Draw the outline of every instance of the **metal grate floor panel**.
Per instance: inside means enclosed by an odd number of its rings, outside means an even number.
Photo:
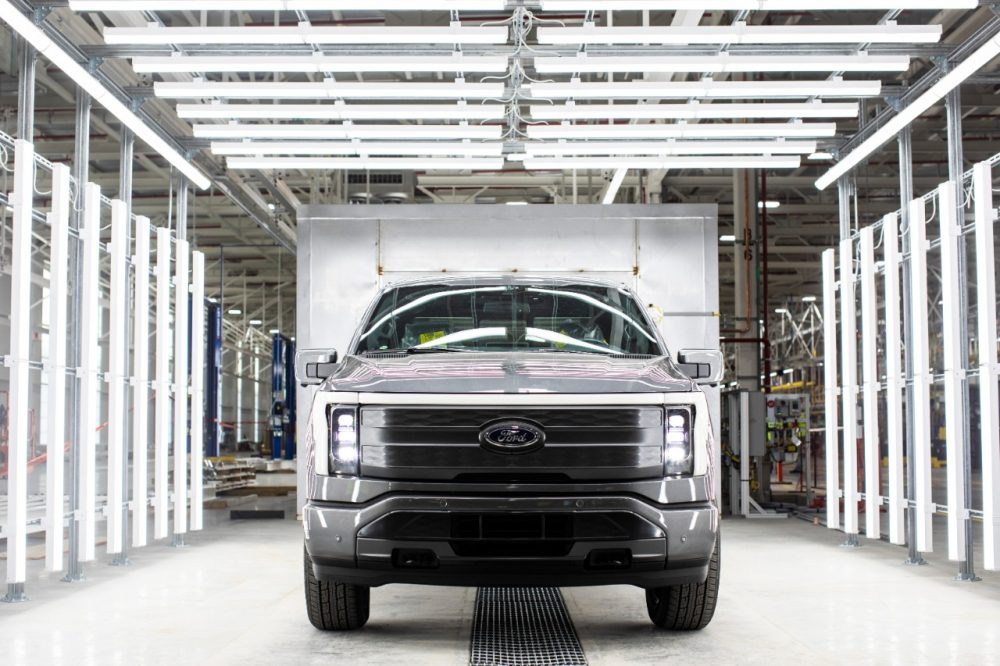
[[[476,602],[470,649],[469,666],[586,666],[587,662],[559,588],[522,588],[488,587],[477,590]]]

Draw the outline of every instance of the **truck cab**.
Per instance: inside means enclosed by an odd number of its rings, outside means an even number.
[[[646,308],[626,286],[593,280],[544,277],[431,278],[394,284],[380,291],[363,317],[344,356],[331,349],[299,351],[296,371],[300,382],[318,384],[308,426],[304,561],[307,610],[312,625],[325,630],[358,629],[369,619],[370,587],[396,583],[473,586],[558,586],[628,584],[644,589],[650,618],[658,627],[683,630],[704,628],[714,612],[719,576],[719,514],[714,493],[713,431],[706,397],[698,386],[719,381],[722,357],[717,350],[682,350],[672,357]]]

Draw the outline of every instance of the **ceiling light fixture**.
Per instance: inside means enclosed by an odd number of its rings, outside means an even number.
[[[237,308],[233,308],[228,310],[228,314],[233,316],[237,316],[242,315],[242,310]]]
[[[523,145],[527,157],[548,156],[595,155],[711,155],[746,154],[760,155],[773,154],[806,154],[815,150],[816,141],[671,141],[639,142],[617,141],[569,142],[528,142]]]
[[[777,201],[757,201],[757,209],[776,209],[781,206],[781,202]]]
[[[814,81],[714,81],[710,80],[669,82],[655,81],[585,82],[575,80],[571,82],[537,83],[527,84],[531,96],[545,99],[568,98],[687,98],[696,97],[719,98],[747,98],[751,99],[770,98],[823,97],[870,97],[878,95],[881,90],[881,81],[852,81],[836,80]]]
[[[280,99],[293,98],[318,99],[326,98],[417,99],[499,98],[503,96],[504,83],[467,83],[460,80],[453,82],[340,82],[332,81],[310,82],[233,82],[198,81],[186,82],[155,82],[154,91],[159,98],[204,98]]]
[[[537,38],[540,44],[578,45],[588,44],[793,44],[918,43],[936,43],[942,35],[942,25],[900,25],[892,23],[877,25],[749,25],[739,22],[729,26],[648,26],[610,27],[588,24],[583,27],[538,27]]]
[[[799,138],[832,137],[836,131],[835,123],[725,123],[703,124],[670,123],[660,124],[542,125],[527,125],[527,136],[532,139],[647,139],[686,138]]]
[[[415,142],[408,141],[363,143],[352,141],[311,141],[297,142],[275,141],[235,141],[233,142],[212,142],[211,147],[212,153],[218,155],[312,155],[318,156],[353,155],[365,156],[372,155],[409,155],[486,157],[502,156],[504,146],[502,142],[475,143],[469,142]]]
[[[725,54],[705,56],[614,56],[610,57],[592,56],[583,52],[578,56],[534,57],[535,71],[544,74],[601,73],[632,72],[663,73],[723,73],[746,72],[824,72],[845,71],[858,72],[905,71],[909,68],[910,60],[908,56],[848,55],[824,56],[795,55],[781,56],[733,55]],[[172,60],[172,58],[159,58],[159,60]]]
[[[817,180],[815,186],[821,190],[827,187],[882,146],[966,79],[1000,54],[1000,34],[994,36],[946,74],[925,92],[884,124],[864,141]]]
[[[508,68],[507,56],[471,56],[458,53],[454,55],[440,56],[342,56],[338,55],[248,56],[189,56],[185,55],[132,57],[132,68],[138,73],[266,73],[289,72],[303,73],[442,72],[506,72]]]
[[[0,16],[13,30],[70,78],[73,82],[90,95],[93,100],[105,108],[123,124],[131,129],[139,140],[145,143],[188,178],[200,189],[207,189],[211,182],[203,173],[177,151],[140,117],[48,37],[23,14],[6,0],[0,0]]]
[[[318,26],[305,22],[290,26],[201,26],[167,27],[152,25],[137,27],[106,27],[102,33],[108,45],[144,45],[267,44],[385,44],[389,45],[410,44],[505,44],[509,38],[506,26],[468,27],[455,23],[445,26]]]
[[[534,120],[607,119],[611,120],[702,119],[766,118],[852,118],[858,116],[858,104],[854,102],[772,102],[750,103],[720,103],[704,104],[697,102],[673,103],[597,104],[578,104],[571,101],[564,104],[540,105],[529,105],[529,113]]]
[[[817,301],[817,297],[809,295],[810,296],[803,296],[801,300],[804,302],[808,303],[812,303]]]
[[[829,160],[834,158],[831,153],[823,151],[818,151],[813,153],[806,158],[809,160]]]
[[[192,126],[194,137],[213,139],[287,139],[327,140],[348,139],[395,139],[406,140],[463,139],[500,140],[504,128],[497,125],[361,125],[345,123],[326,125],[291,124],[227,124],[223,125],[197,124]]]
[[[258,319],[253,319],[249,320],[248,324],[252,326],[259,326],[263,324],[262,320]]]
[[[142,9],[146,11],[209,11],[213,10],[266,11],[398,11],[412,10],[414,6],[411,0],[206,0],[144,0]],[[422,0],[419,8],[424,11],[491,11],[504,9],[506,0]],[[75,11],[136,11],[136,3],[131,0],[69,0],[70,8]]]
[[[735,235],[723,235],[719,237],[719,241],[724,243],[735,242],[736,238]]]
[[[503,158],[368,158],[358,157],[336,158],[308,157],[227,157],[227,165],[229,169],[326,170],[396,170],[411,171],[446,170],[475,170],[498,171],[503,169]]]
[[[835,10],[942,9],[969,9],[978,6],[978,0],[805,0],[730,0],[541,0],[541,8],[546,11],[583,10],[657,10],[680,11],[696,10],[703,11],[724,10],[728,11],[749,10],[754,11],[797,10],[822,11]]]
[[[796,156],[711,156],[689,157],[646,157],[625,156],[621,157],[528,158],[523,161],[526,170],[559,170],[574,169],[578,170],[631,169],[742,169],[762,168],[785,169],[797,168],[800,164],[800,158]]]
[[[502,120],[507,111],[503,104],[467,104],[460,102],[449,104],[347,104],[342,103],[326,104],[268,104],[246,103],[179,104],[175,107],[179,117],[187,119],[238,119],[352,120],[397,120],[403,118],[411,120],[439,119],[444,120]]]

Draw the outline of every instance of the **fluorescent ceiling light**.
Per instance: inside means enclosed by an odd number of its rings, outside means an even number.
[[[209,11],[213,10],[252,11],[402,11],[414,9],[413,0],[203,0],[143,0],[142,9],[146,11]],[[505,0],[423,0],[418,7],[424,11],[482,11],[501,10],[505,8]],[[136,4],[131,0],[70,0],[69,7],[75,11],[136,11]]]
[[[808,303],[812,303],[817,301],[817,297],[809,295],[810,296],[803,296],[801,300],[804,302]]]
[[[495,157],[503,155],[503,142],[474,143],[470,142],[414,142],[408,141],[363,143],[352,141],[314,141],[294,142],[272,141],[238,141],[234,142],[212,142],[211,152],[217,155],[316,155],[320,156],[347,155],[410,155]]]
[[[757,208],[760,209],[766,208],[767,209],[776,209],[780,207],[781,203],[778,201],[757,201]]]
[[[787,314],[788,310],[785,308],[777,308],[773,311],[777,314]]]
[[[595,141],[591,142],[551,142],[547,143],[531,142],[523,144],[527,157],[548,156],[587,155],[712,155],[745,154],[759,155],[774,154],[807,154],[815,149],[815,141],[666,141],[647,142],[611,141]]]
[[[978,0],[873,0],[869,2],[865,0],[541,0],[541,8],[546,11],[583,10],[663,10],[676,11],[749,10],[754,11],[797,10],[820,11],[836,10],[941,9],[969,9],[978,6]]]
[[[654,169],[658,170],[681,169],[740,169],[763,168],[786,169],[797,168],[800,164],[800,157],[776,156],[711,156],[689,157],[623,157],[526,158],[523,163],[526,170],[542,170],[591,169],[595,170],[616,169]]]
[[[528,205],[527,201],[520,200],[516,200],[514,201],[509,201],[505,202],[505,205],[516,206],[521,206]]]
[[[258,319],[253,319],[249,320],[248,324],[252,326],[259,326],[263,324],[262,320]]]
[[[809,160],[829,160],[833,158],[832,153],[822,151],[818,151],[813,153],[806,158]]]
[[[919,97],[889,120],[863,142],[818,179],[815,184],[818,189],[824,189],[850,170],[895,136],[901,130],[940,100],[962,82],[1000,54],[1000,34],[993,37],[945,75]]]
[[[235,316],[243,315],[242,314],[242,310],[237,308],[233,308],[228,310],[228,314]]]
[[[93,100],[105,108],[123,124],[131,129],[137,138],[146,144],[187,177],[200,189],[206,189],[212,183],[203,173],[177,151],[143,120],[71,57],[51,40],[23,14],[6,0],[0,0],[0,17],[40,54],[61,70],[78,86],[89,94]]]
[[[193,124],[193,135],[197,138],[222,139],[295,139],[318,140],[357,139],[396,139],[407,140],[466,139],[497,140],[501,138],[503,128],[497,125],[358,125],[346,123],[331,125],[234,124],[220,125]]]
[[[280,332],[280,330],[276,328],[273,328],[269,330],[269,333],[273,335],[275,334],[279,334]]]
[[[503,158],[367,158],[357,157],[339,158],[297,157],[234,157],[227,159],[227,165],[230,169],[327,170],[410,170],[417,171],[440,170],[479,170],[498,171],[503,169]]]
[[[425,120],[429,119],[456,120],[502,120],[506,114],[506,107],[501,104],[467,104],[460,102],[447,104],[346,104],[342,103],[326,104],[259,104],[255,103],[211,104],[179,104],[175,107],[179,117],[189,119],[285,119],[308,120]]]
[[[223,26],[165,27],[154,25],[138,27],[106,27],[102,33],[108,45],[143,45],[268,44],[385,44],[389,45],[410,44],[506,44],[509,30],[504,26],[466,27],[459,24],[444,26],[315,26],[307,22],[292,26]]]
[[[697,124],[673,123],[675,124],[585,125],[527,125],[527,136],[532,139],[654,139],[679,138],[795,138],[832,137],[836,131],[835,123],[731,123]]]
[[[334,81],[308,82],[228,82],[193,81],[189,82],[155,82],[154,91],[157,96],[168,98],[205,98],[279,99],[294,98],[316,99],[331,98],[412,99],[498,98],[503,97],[504,83],[426,82],[338,82]]]
[[[701,73],[762,72],[818,72],[849,71],[854,72],[907,71],[910,61],[908,56],[847,55],[825,56],[794,55],[780,56],[736,55],[723,54],[703,56],[593,56],[583,53],[576,56],[534,57],[534,64],[537,72],[544,74],[601,73],[629,72],[666,73],[684,72]]]
[[[831,103],[818,101],[812,102],[719,103],[705,104],[694,102],[685,103],[589,104],[577,104],[571,101],[565,104],[531,105],[529,111],[532,119],[546,120],[595,119],[649,120],[662,119],[723,119],[746,118],[852,118],[858,115],[858,104],[854,102],[844,102]]]
[[[735,242],[736,238],[735,235],[723,235],[719,237],[719,241],[722,242]]]
[[[688,82],[678,81],[667,82],[655,81],[579,82],[532,83],[527,86],[532,97],[539,98],[687,98],[693,97],[714,98],[745,98],[846,97],[871,97],[879,94],[881,90],[881,81],[849,81],[837,80],[815,81],[718,81],[705,80]]]
[[[508,68],[507,56],[469,56],[461,54],[445,56],[348,56],[315,54],[311,55],[277,56],[273,55],[251,56],[189,56],[185,55],[132,57],[132,68],[138,73],[264,73],[287,72],[309,73],[434,72],[506,72]]]
[[[838,43],[845,44],[872,43],[933,43],[940,39],[942,32],[941,25],[899,25],[890,23],[881,25],[749,25],[738,23],[731,26],[666,26],[598,27],[592,24],[581,27],[538,27],[537,38],[540,44],[578,45],[583,44],[798,44]]]

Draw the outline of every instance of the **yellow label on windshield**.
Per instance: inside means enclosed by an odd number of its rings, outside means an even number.
[[[430,332],[419,334],[419,339],[421,344],[425,344],[434,340],[444,337],[446,334],[446,332],[442,330]]]

